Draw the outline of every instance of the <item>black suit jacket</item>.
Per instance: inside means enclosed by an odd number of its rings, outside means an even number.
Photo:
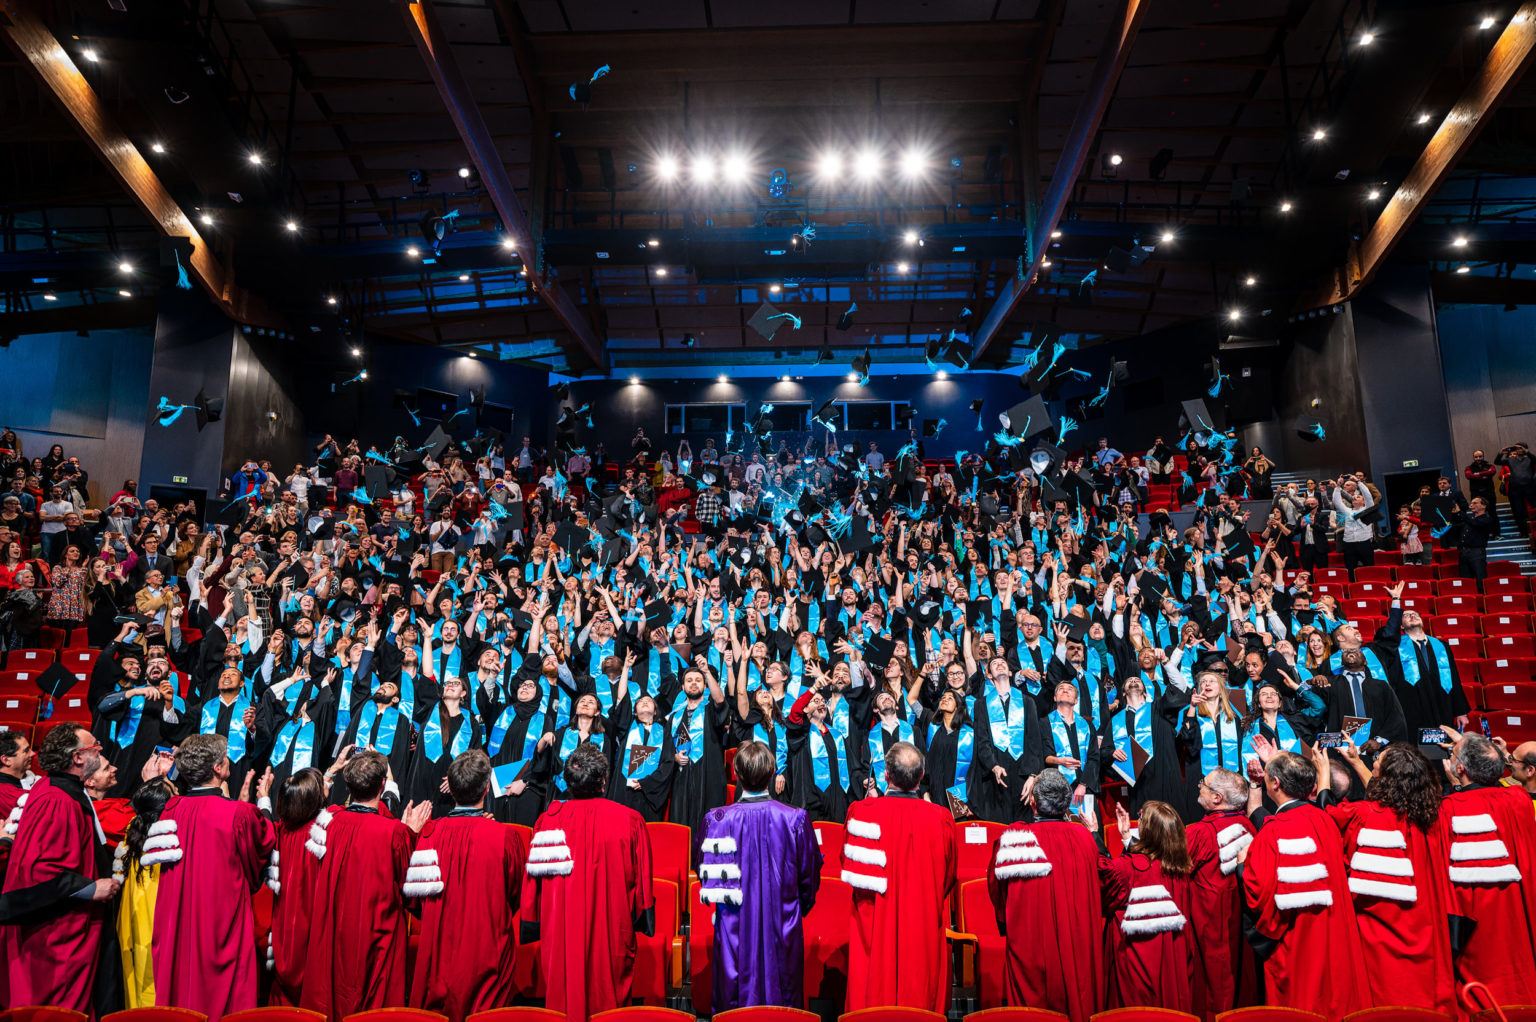
[[[1330,687],[1327,694],[1328,710],[1327,731],[1339,731],[1345,716],[1369,717],[1372,721],[1371,736],[1384,742],[1407,741],[1408,734],[1404,713],[1396,695],[1388,684],[1367,674],[1362,685],[1363,707],[1354,705],[1353,693],[1346,677],[1340,673],[1330,677]]]

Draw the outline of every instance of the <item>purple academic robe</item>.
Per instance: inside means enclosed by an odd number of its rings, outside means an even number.
[[[766,798],[749,796],[731,806],[711,810],[707,815],[699,872],[702,901],[714,905],[713,1001],[715,1013],[748,1005],[803,1006],[803,955],[802,918],[815,900],[823,860],[806,811]]]

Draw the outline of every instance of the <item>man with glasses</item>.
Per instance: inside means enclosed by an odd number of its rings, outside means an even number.
[[[4,828],[11,847],[0,898],[0,950],[5,965],[9,1004],[51,1005],[94,1014],[92,997],[103,925],[110,915],[104,903],[117,896],[121,883],[99,867],[109,856],[101,827],[83,783],[103,764],[102,747],[86,728],[65,725],[50,731],[39,746],[39,759],[46,778],[35,783]]]
[[[1516,747],[1512,753],[1511,780],[1513,785],[1523,788],[1535,803],[1536,801],[1536,741],[1528,741]]]

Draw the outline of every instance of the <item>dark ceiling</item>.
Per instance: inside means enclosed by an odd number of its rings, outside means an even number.
[[[589,361],[529,277],[562,291],[604,346],[610,370],[704,358],[738,362],[865,345],[912,353],[933,337],[974,328],[1028,253],[1027,214],[1046,192],[1123,0],[473,0],[430,4],[538,239],[507,237],[471,159],[410,31],[401,0],[22,0],[53,32],[184,212],[213,218],[204,233],[221,264],[299,332],[335,340],[368,332],[578,369]],[[1265,0],[1147,0],[1146,12],[1038,280],[1013,309],[984,358],[1004,363],[1046,334],[1085,344],[1242,311],[1253,321],[1283,321],[1378,212],[1371,191],[1390,193],[1481,64],[1495,35],[1480,19],[1512,13],[1482,3]],[[118,302],[144,310],[146,285],[113,276],[119,260],[166,264],[159,233],[23,60],[11,53],[0,81],[0,208],[4,214],[6,310],[109,319]],[[1505,179],[1530,167],[1531,89],[1514,91],[1399,252],[1443,260],[1444,223],[1463,218],[1476,195],[1518,198]],[[697,155],[745,161],[742,184],[699,186],[685,172]],[[747,324],[765,300],[801,321],[768,343]],[[872,180],[860,181],[851,166],[866,149],[883,160]],[[445,218],[436,256],[423,236],[423,218]],[[910,180],[897,164],[906,152],[922,154],[923,172]],[[846,161],[841,175],[819,172],[829,150]],[[782,167],[792,188],[771,196],[770,173]],[[608,65],[580,103],[569,90]],[[661,180],[667,158],[683,163],[680,180]],[[856,302],[851,328],[834,324]]]

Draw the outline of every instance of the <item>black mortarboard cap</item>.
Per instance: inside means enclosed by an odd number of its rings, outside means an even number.
[[[59,662],[55,662],[43,670],[34,680],[38,689],[44,693],[56,698],[63,696],[79,680],[69,669]]]
[[[852,371],[862,377],[868,376],[872,362],[872,357],[869,350],[865,349],[861,354],[856,356],[851,360],[850,367]]]
[[[971,401],[969,405],[970,411],[974,414],[980,414],[984,404],[984,399],[978,398]]]
[[[573,553],[586,544],[588,537],[586,530],[578,526],[573,522],[567,521],[558,526],[554,535],[555,542],[568,553]]]
[[[197,431],[201,431],[210,423],[220,421],[224,407],[224,398],[209,398],[201,388],[194,400]]]
[[[865,658],[875,670],[882,670],[890,662],[895,650],[895,642],[890,638],[883,636],[873,636],[867,641],[865,651]]]
[[[772,340],[776,332],[788,323],[788,319],[780,315],[779,310],[769,302],[763,302],[748,321],[747,325],[765,340]]]
[[[1086,642],[1091,623],[1087,618],[1069,617],[1066,622],[1068,630],[1068,635],[1071,640],[1079,642]]]
[[[425,442],[421,445],[423,454],[435,461],[440,459],[450,442],[449,435],[440,424],[435,426]]]
[[[856,305],[852,305],[840,315],[835,328],[840,331],[847,331],[852,327],[853,315],[856,310]]]
[[[841,416],[837,414],[836,401],[829,400],[822,405],[816,412],[814,416],[815,421],[821,422],[825,425],[831,425],[835,426]]]
[[[571,392],[569,384],[562,383],[557,385],[551,390],[552,395],[557,403],[569,399]]]
[[[219,504],[213,506],[213,521],[218,524],[233,526],[238,525],[245,520],[249,513],[249,498],[242,497]]]

